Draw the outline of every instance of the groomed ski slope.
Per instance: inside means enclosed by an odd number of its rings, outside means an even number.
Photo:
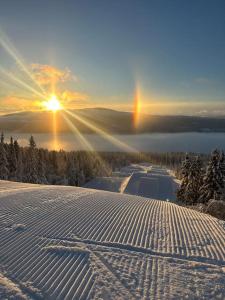
[[[84,187],[89,188],[109,191],[113,192],[117,192],[162,200],[172,201],[175,202],[176,200],[176,191],[178,187],[178,182],[176,178],[166,169],[158,166],[153,166],[148,163],[141,164],[132,164],[128,166],[121,168],[121,170],[113,173],[113,177],[101,177],[95,178],[90,181],[86,183]]]
[[[147,199],[142,197],[74,187],[28,185],[1,181],[0,186],[0,286],[0,298],[10,296],[14,299],[150,299],[224,299],[225,291],[225,234],[224,229],[225,223],[207,215],[164,201]]]
[[[141,165],[131,165],[126,167],[121,170],[123,172],[132,173],[123,192],[127,194],[137,195],[140,196],[162,200],[176,201],[176,194],[177,184],[174,177],[169,173],[169,171],[164,168],[150,165],[145,163]]]

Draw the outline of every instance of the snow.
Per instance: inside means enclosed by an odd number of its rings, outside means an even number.
[[[89,251],[85,249],[78,247],[72,247],[57,245],[50,245],[42,248],[44,249],[42,250],[46,250],[52,252],[64,254],[66,252],[70,252],[68,253],[75,252],[76,254],[83,253],[89,254]]]
[[[3,299],[12,299],[25,300],[29,299],[21,290],[18,285],[17,285],[14,283],[8,278],[1,273],[0,274],[0,298]]]
[[[14,230],[19,231],[21,231],[26,229],[26,226],[23,224],[13,224],[11,228]]]
[[[102,190],[110,191],[115,192],[120,192],[123,185],[124,181],[126,181],[126,178],[120,177],[98,177],[94,179],[85,184],[84,187],[89,188],[97,189]]]
[[[168,170],[154,166],[150,166],[144,165],[146,166],[141,166],[141,171],[135,170],[132,174],[128,183],[125,189],[124,188],[124,193],[136,195],[156,199],[170,201],[176,201],[176,193],[177,183],[174,178],[169,172]],[[126,168],[129,170],[129,167]],[[132,165],[131,168],[132,170]]]
[[[37,288],[34,288],[30,282],[25,282],[27,283],[22,282],[18,284],[14,282],[4,274],[0,272],[0,299],[7,299],[26,300],[39,299],[43,299],[43,296]]]
[[[137,196],[83,188],[56,186],[27,185],[23,184],[1,181],[0,186],[0,267],[4,272],[4,277],[9,281],[9,285],[1,281],[1,292],[7,285],[8,293],[20,292],[26,299],[33,296],[23,287],[31,286],[42,294],[44,299],[179,299],[223,299],[225,292],[225,222],[193,210],[179,206],[174,203]],[[166,171],[156,167],[152,167],[146,170],[146,166],[134,167],[130,176],[135,173],[143,188],[143,193],[147,194],[146,183],[158,181],[154,186],[154,193],[162,198],[167,196],[165,191],[171,191],[172,178]],[[6,230],[10,222],[11,227],[21,224],[25,225],[25,230]],[[163,192],[161,186],[168,184]]]
[[[101,177],[94,179],[87,183],[84,187],[122,193],[141,196],[156,199],[170,201],[176,201],[176,190],[179,184],[179,183],[171,172],[171,171],[155,166],[146,163],[144,164],[134,164],[127,166],[116,172],[116,176],[110,177]]]

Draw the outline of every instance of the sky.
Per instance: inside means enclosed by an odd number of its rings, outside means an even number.
[[[67,108],[101,107],[130,111],[134,109],[135,97],[138,97],[142,111],[152,114],[225,115],[225,0],[219,0],[116,0],[53,0],[2,0],[0,12],[0,113],[40,109],[42,102],[54,93]]]

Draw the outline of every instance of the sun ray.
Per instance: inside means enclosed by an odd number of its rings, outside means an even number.
[[[0,86],[3,86],[7,88],[8,90],[10,88],[11,90],[12,86],[9,82],[10,81],[6,81],[5,78],[5,76],[3,80],[3,76],[1,76],[0,81]]]
[[[74,133],[77,135],[80,140],[85,146],[89,151],[95,151],[93,147],[91,145],[84,137],[80,132],[78,129],[69,119],[63,112],[62,115],[65,120]]]
[[[63,110],[66,112],[75,119],[76,119],[82,123],[86,126],[102,136],[104,138],[111,142],[113,144],[120,148],[129,152],[137,152],[135,153],[139,152],[134,148],[121,141],[108,133],[102,129],[93,124],[88,120],[88,121],[74,113],[71,112],[66,109]]]
[[[42,99],[46,99],[46,96],[43,94],[39,92],[35,89],[14,75],[8,72],[3,68],[0,65],[0,72],[5,75],[13,81],[18,83],[19,85],[24,87],[26,89],[38,96],[42,98]]]
[[[23,60],[18,53],[18,52],[16,49],[9,40],[9,39],[6,35],[1,29],[0,31],[0,44],[10,56],[14,59],[16,63],[21,69],[32,81],[39,89],[43,95],[46,95],[46,91],[43,88],[35,79],[33,75],[28,69],[23,61]]]
[[[91,159],[93,157],[90,154],[94,155],[101,164],[102,167],[106,173],[107,174],[109,170],[106,164],[93,147],[84,137],[80,132],[77,127],[73,124],[65,114],[66,113],[61,112],[63,117],[75,135],[79,136],[78,137],[85,147],[85,149],[88,149],[88,153]]]

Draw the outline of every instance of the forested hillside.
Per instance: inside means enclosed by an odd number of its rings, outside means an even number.
[[[181,161],[184,156],[182,153],[166,153],[162,154],[158,153],[135,153],[113,152],[99,152],[77,151],[66,152],[62,150],[58,151],[50,151],[46,149],[38,148],[33,136],[30,137],[27,147],[21,147],[18,142],[11,137],[10,142],[6,144],[2,133],[0,144],[0,179],[31,183],[54,184],[81,186],[95,177],[100,176],[109,176],[112,172],[132,163],[139,163],[145,161],[153,163],[166,165],[175,168],[180,165]]]

